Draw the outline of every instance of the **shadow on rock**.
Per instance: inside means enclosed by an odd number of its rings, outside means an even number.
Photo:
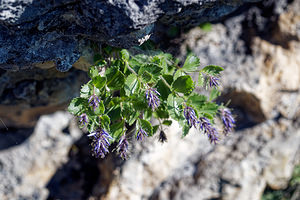
[[[20,129],[12,128],[8,128],[6,129],[0,129],[0,151],[12,147],[16,145],[20,145],[21,144],[31,136],[34,130],[33,128],[26,128]]]
[[[105,159],[98,158],[94,158],[91,154],[89,140],[86,136],[82,136],[71,148],[69,154],[69,158],[68,162],[63,165],[60,169],[58,169],[52,178],[47,184],[47,188],[49,192],[48,200],[61,199],[68,199],[77,200],[86,199],[92,196],[101,196],[106,193],[113,178],[113,172],[116,167],[113,160],[113,156],[111,154],[107,155]]]

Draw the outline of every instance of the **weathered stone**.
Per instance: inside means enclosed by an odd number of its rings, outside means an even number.
[[[84,52],[84,48],[80,44],[92,39],[96,43],[105,43],[116,46],[125,47],[129,47],[140,44],[141,39],[152,32],[155,23],[160,20],[165,23],[183,26],[193,26],[205,21],[217,20],[235,10],[244,2],[250,2],[255,0],[234,0],[230,1],[210,0],[203,0],[199,1],[183,0],[170,1],[158,0],[122,1],[118,0],[108,1],[92,1],[94,0],[80,1],[70,0],[64,1],[24,0],[20,1],[10,0],[5,0],[0,2],[0,42],[1,46],[0,51],[0,68],[8,70],[21,70],[29,68],[39,63],[46,62],[54,62],[57,68],[61,71],[68,71]]]
[[[67,156],[71,146],[82,134],[74,123],[69,126],[72,115],[62,112],[58,112],[51,115],[41,117],[35,128],[29,138],[22,143],[18,144],[14,144],[10,148],[0,151],[0,160],[1,170],[0,177],[2,181],[0,185],[0,199],[4,200],[15,199],[46,199],[48,195],[48,192],[45,187],[49,180],[60,166],[67,161]],[[8,130],[2,129],[3,131],[0,136],[4,139],[5,135],[9,135],[13,138],[13,134]],[[63,133],[63,130],[68,127],[69,133],[67,134]]]

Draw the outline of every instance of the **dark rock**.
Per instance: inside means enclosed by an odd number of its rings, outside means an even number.
[[[32,63],[39,63],[47,61],[53,61],[56,65],[57,69],[61,71],[68,71],[79,58],[83,51],[79,44],[81,40],[92,40],[96,42],[108,44],[127,48],[140,43],[141,39],[152,32],[153,26],[158,20],[164,23],[188,27],[193,26],[205,21],[217,20],[228,14],[236,9],[244,2],[252,2],[256,0],[234,0],[220,1],[202,0],[198,1],[190,0],[182,0],[170,1],[158,0],[122,1],[118,0],[108,1],[98,1],[88,0],[84,1],[66,0],[65,1],[35,0],[30,1],[26,0],[18,1],[5,0],[0,2],[0,68],[11,70],[23,70],[32,67]]]

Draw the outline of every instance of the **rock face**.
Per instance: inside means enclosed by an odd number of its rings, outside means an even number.
[[[123,47],[129,47],[140,44],[138,40],[151,33],[153,26],[158,20],[170,24],[190,26],[196,25],[204,21],[216,20],[233,11],[243,3],[251,0],[218,1],[204,0],[199,1],[189,0],[178,0],[174,1],[156,0],[123,1],[119,0],[107,1],[99,1],[89,0],[83,1],[67,0],[63,1],[37,0],[23,0],[19,1],[5,0],[0,2],[0,68],[11,70],[20,70],[29,68],[38,63],[49,62],[53,62],[60,71],[68,71],[83,53],[86,40],[92,40],[98,43],[106,43]]]

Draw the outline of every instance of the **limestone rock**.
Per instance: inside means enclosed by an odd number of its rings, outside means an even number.
[[[4,200],[15,199],[46,199],[48,195],[48,190],[46,189],[46,185],[58,168],[67,161],[68,152],[71,146],[82,134],[78,129],[76,123],[69,126],[69,134],[63,133],[63,130],[68,127],[72,117],[70,114],[62,112],[58,112],[51,115],[41,117],[35,128],[27,137],[29,138],[21,143],[12,143],[12,146],[4,150],[0,151],[0,162],[1,170],[0,177],[2,181],[0,185],[0,199]],[[8,130],[1,134],[2,140],[8,141],[5,136],[13,138],[17,138]],[[3,145],[2,143],[1,148],[2,150]]]

